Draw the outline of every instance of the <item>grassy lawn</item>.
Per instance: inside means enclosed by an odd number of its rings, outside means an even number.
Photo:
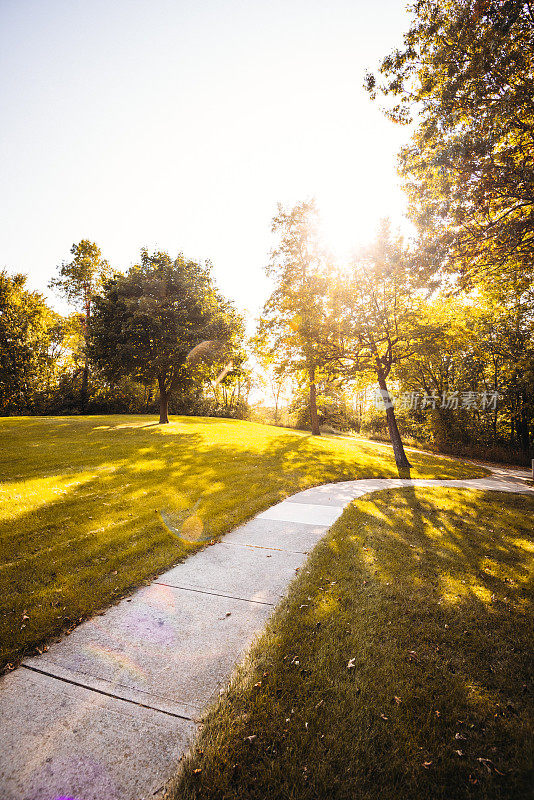
[[[290,588],[289,594],[216,707],[209,712],[199,741],[169,792],[173,800],[246,800],[251,798],[385,800],[500,798],[532,798],[533,699],[532,694],[533,591],[532,572],[534,498],[442,488],[408,489],[380,492],[349,507],[317,547]]]
[[[72,625],[183,558],[205,540],[220,535],[289,494],[324,481],[397,475],[391,454],[383,446],[333,437],[317,439],[304,433],[232,420],[178,417],[168,426],[159,426],[147,416],[104,416],[79,418],[0,418],[1,464],[0,511],[0,665],[12,663],[56,633]],[[457,477],[483,475],[484,470],[419,454],[413,456],[413,477]]]

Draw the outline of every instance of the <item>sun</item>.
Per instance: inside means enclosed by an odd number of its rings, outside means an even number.
[[[369,210],[365,208],[365,204],[362,198],[348,191],[334,196],[326,197],[322,202],[318,201],[320,212],[320,222],[319,231],[323,244],[336,261],[346,261],[352,252],[370,242],[375,232],[379,220],[369,215]]]
[[[399,228],[404,235],[410,235],[412,228],[403,215],[401,206],[393,204],[390,208],[379,205],[372,191],[352,191],[341,183],[337,191],[333,190],[324,196],[317,199],[320,216],[319,234],[324,246],[338,264],[346,263],[355,252],[371,243],[376,235],[381,219],[389,215],[394,228]]]

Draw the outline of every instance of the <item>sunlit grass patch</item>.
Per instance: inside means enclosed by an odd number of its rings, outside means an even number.
[[[210,538],[217,537],[286,496],[318,483],[374,476],[394,476],[396,472],[391,454],[371,442],[314,438],[304,433],[231,420],[177,417],[167,426],[158,426],[152,417],[140,416],[99,416],[74,418],[0,418],[0,592],[0,664],[20,657],[51,635],[67,628],[183,558]],[[447,477],[480,476],[484,471],[456,462],[421,455],[414,459],[414,477]]]
[[[517,495],[442,488],[409,488],[378,493],[353,503],[314,550],[267,629],[238,670],[228,691],[208,714],[198,742],[168,793],[173,800],[327,799],[410,800],[414,798],[526,800],[532,796],[532,742],[534,738],[534,705],[532,696],[533,616],[532,560],[528,545],[533,541],[534,498]]]

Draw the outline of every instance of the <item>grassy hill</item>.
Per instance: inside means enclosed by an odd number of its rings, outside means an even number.
[[[312,437],[306,433],[233,420],[178,417],[165,427],[146,416],[96,416],[92,417],[0,418],[1,466],[0,511],[0,665],[14,661],[66,627],[72,626],[198,548],[204,541],[223,534],[284,497],[307,487],[330,481],[397,475],[392,453],[381,444],[334,437]],[[485,471],[455,461],[414,453],[412,477],[478,477]]]

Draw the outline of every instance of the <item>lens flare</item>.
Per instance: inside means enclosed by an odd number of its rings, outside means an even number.
[[[197,512],[200,502],[200,498],[193,506],[180,512],[173,512],[172,514],[163,510],[159,512],[161,520],[172,535],[183,543],[195,544],[209,541],[211,538],[208,525]]]

